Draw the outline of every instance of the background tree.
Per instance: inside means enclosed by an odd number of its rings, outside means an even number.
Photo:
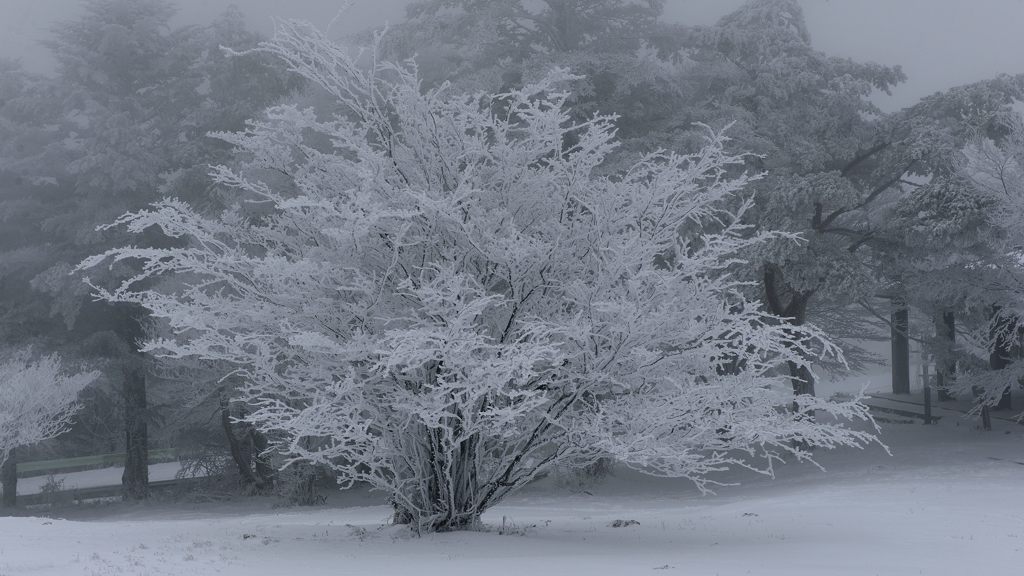
[[[117,220],[135,234],[156,229],[186,245],[150,249],[120,248],[90,259],[83,266],[140,260],[143,273],[100,295],[106,301],[141,304],[172,327],[174,336],[147,345],[165,355],[231,363],[242,382],[241,394],[257,408],[247,419],[279,439],[279,449],[294,460],[329,463],[345,486],[359,480],[390,494],[399,518],[428,531],[461,528],[477,523],[482,512],[558,463],[608,454],[649,473],[688,478],[704,488],[713,473],[736,465],[767,471],[785,454],[807,458],[806,446],[860,445],[872,438],[830,419],[818,422],[776,409],[792,397],[775,367],[837,352],[813,327],[785,327],[740,294],[740,285],[727,274],[742,252],[774,236],[768,231],[746,238],[738,214],[726,207],[751,179],[727,174],[743,160],[725,153],[723,136],[711,132],[707,146],[695,155],[653,154],[613,178],[597,171],[615,145],[611,120],[603,115],[575,123],[557,82],[571,79],[563,74],[496,96],[459,96],[443,88],[422,93],[414,71],[381,61],[364,71],[346,52],[305,26],[288,22],[262,51],[278,55],[293,69],[334,96],[345,113],[320,121],[311,110],[277,106],[243,133],[221,135],[247,159],[240,169],[216,168],[214,178],[244,201],[264,205],[258,214],[237,208],[216,219],[204,217],[184,203],[170,199]],[[804,394],[796,399],[802,411],[819,409],[841,418],[868,418],[861,405],[821,402]],[[153,287],[150,280],[169,277],[178,281]]]
[[[921,341],[925,351],[935,355],[941,395],[944,399],[958,363],[954,343],[958,332],[965,336],[964,329],[977,333],[978,326],[989,326],[992,303],[1003,298],[997,293],[1000,281],[1002,233],[992,220],[997,205],[975,192],[961,173],[961,150],[981,134],[1001,139],[1007,122],[1015,115],[1012,104],[1021,97],[1022,79],[1006,76],[940,92],[886,118],[890,154],[898,163],[912,166],[901,178],[896,191],[873,212],[872,241],[874,269],[882,291],[903,300],[904,311],[912,307],[931,319],[930,325],[911,327],[919,336],[898,335],[906,343],[910,337]],[[867,299],[862,304],[869,308],[874,307]]]
[[[1022,325],[1024,314],[1024,270],[1021,259],[1024,231],[1021,223],[1024,216],[1024,123],[1008,101],[1003,115],[992,116],[988,131],[977,131],[973,140],[963,147],[955,175],[962,186],[961,196],[970,202],[960,201],[974,210],[947,213],[946,220],[959,225],[966,220],[975,225],[964,237],[973,240],[970,253],[974,259],[959,266],[945,280],[945,285],[957,288],[968,286],[970,290],[963,308],[969,346],[959,347],[959,371],[963,373],[960,384],[955,390],[974,394],[979,408],[1010,408],[1010,394],[1024,379],[1024,363],[1020,362]],[[965,213],[974,216],[969,220],[959,216]]]
[[[244,119],[293,88],[286,76],[257,55],[230,59],[219,47],[223,44],[242,49],[254,45],[259,37],[245,30],[241,13],[231,9],[208,27],[171,28],[172,6],[161,1],[93,0],[85,3],[81,16],[57,25],[49,45],[59,66],[55,78],[33,83],[18,108],[5,107],[16,120],[18,111],[43,108],[47,113],[32,116],[34,140],[22,138],[33,145],[7,153],[9,170],[15,171],[21,188],[5,187],[8,208],[24,235],[6,244],[10,261],[27,249],[34,252],[19,274],[6,277],[12,288],[32,305],[17,307],[18,297],[10,301],[13,320],[42,331],[80,352],[103,357],[112,381],[124,383],[116,397],[124,408],[125,440],[128,455],[124,483],[127,497],[140,498],[146,496],[147,456],[147,361],[137,353],[136,343],[144,338],[148,323],[141,308],[94,303],[80,278],[69,275],[75,263],[89,254],[123,240],[95,228],[124,211],[139,208],[165,195],[188,196],[195,205],[213,209],[221,204],[205,175],[207,162],[228,158],[229,147],[204,135],[209,131],[241,128]],[[125,268],[111,271],[114,277],[133,273]]]
[[[68,349],[72,339],[67,337],[65,325],[59,319],[51,317],[49,303],[31,290],[30,282],[56,259],[59,251],[40,227],[39,221],[53,203],[59,189],[54,176],[34,170],[45,163],[47,147],[56,136],[51,120],[58,114],[52,97],[53,85],[49,79],[27,73],[16,63],[0,61],[0,213],[2,220],[0,231],[0,348],[12,349],[30,346],[37,350],[62,351],[65,357],[77,355]],[[8,504],[13,506],[17,476],[15,452],[7,453],[5,481]]]
[[[919,209],[945,197],[956,184],[956,152],[980,130],[996,129],[1020,94],[1020,80],[1007,77],[947,91],[894,114],[882,114],[869,99],[875,91],[886,91],[904,78],[899,68],[853,62],[814,51],[799,3],[789,0],[755,0],[709,27],[690,30],[686,44],[693,60],[699,63],[691,72],[706,94],[679,110],[714,125],[735,121],[731,133],[739,145],[762,156],[750,165],[766,174],[755,186],[755,209],[745,215],[755,229],[779,229],[800,234],[805,244],[766,243],[750,269],[759,279],[769,310],[797,324],[812,318],[834,337],[861,337],[878,329],[862,321],[853,304],[868,308],[876,317],[879,295],[886,300],[898,325],[911,307],[944,309],[957,304],[926,304],[918,297],[946,284],[918,274],[946,258],[952,243],[968,244],[974,231],[966,219],[955,233],[952,226],[939,226]],[[903,354],[893,359],[893,381],[903,390],[909,390],[909,344],[905,329],[891,330]],[[921,240],[920,231],[945,236],[944,249]],[[794,373],[809,392],[814,388],[809,374]],[[950,204],[949,220],[965,214]],[[859,359],[855,346],[846,350]]]
[[[710,93],[700,101],[709,103],[690,110],[690,114],[706,116],[713,124],[736,118],[735,138],[740,145],[763,157],[753,167],[765,171],[765,178],[756,185],[755,209],[747,220],[758,229],[778,229],[800,234],[807,242],[797,244],[776,242],[764,245],[753,268],[769,310],[797,326],[819,315],[824,319],[830,310],[844,310],[860,296],[873,294],[877,290],[866,249],[872,236],[870,209],[892,190],[906,167],[891,163],[880,112],[868,98],[875,90],[886,91],[904,78],[899,69],[824,55],[813,48],[800,5],[791,0],[758,0],[749,2],[712,26],[692,32],[696,58],[700,60]],[[791,373],[801,383],[798,392],[814,393],[813,377],[804,369]]]
[[[671,111],[690,87],[682,76],[688,65],[686,57],[678,52],[681,40],[678,27],[661,21],[664,0],[544,0],[540,2],[483,0],[422,0],[409,4],[406,21],[398,24],[396,30],[384,36],[384,54],[395,61],[414,57],[424,80],[431,86],[447,80],[462,90],[499,91],[541,78],[553,67],[566,67],[579,77],[572,81],[571,105],[577,121],[598,113],[615,113],[622,149],[649,153],[670,142],[670,134],[680,130]],[[693,139],[694,150],[703,144],[700,136]]]

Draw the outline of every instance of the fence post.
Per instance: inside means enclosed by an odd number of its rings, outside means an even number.
[[[929,363],[931,359],[929,355],[922,349],[921,353],[922,379],[924,407],[924,425],[932,424],[932,397],[931,376],[929,372]],[[939,369],[937,366],[936,377],[939,373]]]
[[[932,423],[932,393],[930,385],[926,384],[924,387],[924,424],[928,425]]]

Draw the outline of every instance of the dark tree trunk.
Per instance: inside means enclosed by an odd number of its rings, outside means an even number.
[[[909,333],[909,311],[904,298],[893,298],[893,310],[891,314],[891,363],[892,393],[897,394],[910,394],[910,356]]]
[[[243,442],[235,433],[230,410],[230,404],[227,399],[221,399],[221,424],[229,445],[231,456],[236,466],[242,486],[250,489],[256,486],[257,480],[252,470],[251,447],[247,442]]]
[[[124,372],[124,381],[123,385],[126,451],[124,472],[122,478],[122,497],[127,500],[141,500],[149,496],[148,457],[147,396],[145,367],[140,354],[137,358],[130,358]]]
[[[267,491],[274,488],[276,477],[276,470],[270,461],[270,456],[266,453],[269,447],[268,438],[254,427],[250,427],[250,435],[254,452],[254,456],[255,472],[257,477],[257,481],[262,490]]]
[[[784,318],[787,323],[794,326],[801,326],[806,322],[807,310],[813,292],[799,292],[793,291],[788,302],[784,302],[779,285],[781,274],[775,266],[765,266],[764,277],[764,283],[767,308],[772,314]],[[814,378],[809,368],[788,362],[790,376],[793,380],[793,386],[794,394],[799,395],[804,394],[815,395],[815,383]]]
[[[940,315],[936,315],[934,320],[937,343],[936,350],[936,387],[938,391],[938,401],[944,401],[953,400],[951,389],[955,384],[956,370],[955,347],[955,338],[956,330],[955,313],[947,310]]]
[[[806,395],[815,396],[815,381],[810,369],[806,366],[802,366],[792,362],[788,363],[790,375],[793,380],[793,390],[795,395]]]
[[[3,492],[2,502],[0,502],[0,507],[7,508],[14,508],[17,504],[17,458],[16,449],[12,448],[8,454],[5,462],[0,470],[0,482],[2,482]]]
[[[126,500],[143,500],[149,497],[148,426],[149,415],[147,393],[146,355],[138,350],[146,335],[146,314],[140,307],[119,307],[120,321],[116,337],[123,341],[122,357],[124,417],[125,437],[125,465],[122,477],[122,497]]]
[[[232,422],[232,416],[229,402],[225,397],[221,402],[221,423],[229,444],[230,452],[239,474],[240,481],[244,489],[262,493],[274,487],[275,471],[268,459],[264,454],[269,445],[265,435],[261,433],[250,424],[245,423],[239,424]],[[241,434],[235,431],[241,429]]]

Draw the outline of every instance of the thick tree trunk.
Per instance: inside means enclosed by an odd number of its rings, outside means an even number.
[[[793,326],[801,326],[806,322],[808,305],[813,294],[813,290],[803,292],[791,289],[784,290],[790,294],[788,302],[784,302],[782,285],[784,285],[781,269],[774,265],[767,265],[764,269],[763,282],[767,307],[772,314],[783,318],[785,322]],[[809,366],[799,364],[795,362],[787,362],[795,396],[806,395],[815,396],[815,381]],[[813,411],[802,413],[799,405],[795,399],[791,410],[801,418],[813,421],[816,417]],[[794,448],[807,452],[815,448],[804,441],[793,441]]]
[[[238,471],[240,480],[243,488],[257,492],[264,492],[273,488],[275,481],[275,471],[268,458],[264,454],[269,445],[267,438],[250,424],[244,423],[240,425],[233,422],[229,401],[224,397],[221,402],[221,424],[228,442],[231,455]],[[241,433],[236,432],[241,429]]]
[[[779,288],[781,272],[774,266],[769,265],[765,267],[763,282],[768,310],[773,314],[784,318],[787,323],[794,326],[801,326],[806,322],[807,310],[813,292],[794,292],[790,297],[789,301],[784,303]],[[814,378],[809,368],[790,362],[788,364],[790,376],[793,380],[793,386],[794,394],[799,395],[804,394],[815,395],[815,383]]]
[[[276,470],[270,461],[270,457],[266,452],[269,447],[269,442],[266,436],[254,427],[250,427],[250,435],[254,452],[253,456],[257,481],[262,490],[267,491],[273,489],[276,481]]]
[[[938,391],[938,400],[943,401],[953,400],[951,389],[955,384],[956,370],[955,347],[955,337],[956,331],[955,312],[947,311],[934,317],[934,322],[937,342],[936,353],[936,387]]]
[[[910,356],[909,333],[909,311],[904,298],[893,298],[893,310],[891,314],[891,365],[892,393],[897,394],[910,394]]]
[[[126,451],[124,472],[122,478],[122,497],[127,500],[141,500],[149,496],[148,456],[147,394],[145,368],[140,354],[138,358],[130,358],[124,370],[124,381],[123,385]]]
[[[124,405],[125,449],[125,465],[122,477],[122,497],[126,500],[143,500],[149,497],[148,426],[149,415],[147,393],[146,356],[137,349],[146,336],[146,316],[144,311],[139,307],[118,308],[121,323],[117,335],[125,345],[121,357],[123,376],[122,392]]]
[[[16,449],[12,448],[8,454],[6,459],[0,471],[0,482],[2,482],[3,492],[2,502],[0,502],[0,507],[7,508],[14,508],[17,504],[17,458]]]
[[[806,395],[815,396],[815,381],[810,369],[806,366],[802,366],[792,362],[788,363],[790,375],[793,380],[793,390],[795,395]]]
[[[229,445],[230,454],[236,466],[242,486],[247,489],[256,488],[257,480],[252,469],[252,450],[248,442],[243,442],[235,433],[230,410],[230,404],[227,399],[221,399],[221,424]]]

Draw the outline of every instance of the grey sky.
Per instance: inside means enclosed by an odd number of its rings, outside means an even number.
[[[879,102],[888,110],[913,103],[917,98],[948,87],[989,77],[1001,72],[1024,72],[1024,0],[802,0],[816,47],[827,53],[883,63],[902,65],[911,79],[892,96]],[[52,21],[72,17],[80,0],[0,0],[0,55],[19,57],[32,70],[46,70],[50,62],[37,42],[45,36]],[[269,32],[272,17],[297,17],[326,26],[337,13],[344,0],[233,0],[249,14],[250,25]],[[352,31],[401,18],[406,0],[353,0],[351,10],[335,24],[340,31]],[[741,4],[743,0],[668,0],[667,17],[693,23],[709,23]],[[232,0],[177,0],[180,23],[203,22],[222,11]]]

